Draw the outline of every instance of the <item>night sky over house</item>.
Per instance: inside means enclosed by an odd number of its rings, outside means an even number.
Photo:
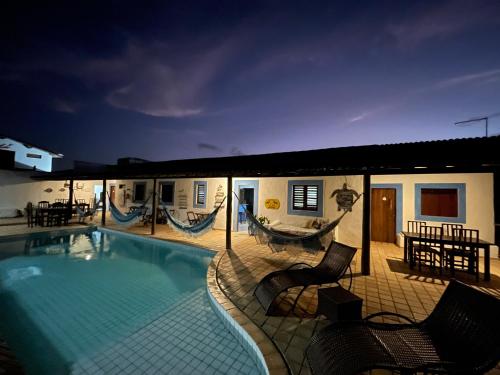
[[[276,152],[355,145],[484,136],[484,121],[458,128],[453,122],[489,115],[490,134],[500,134],[500,1],[346,1],[338,2],[244,1],[204,2],[172,1],[145,2],[99,1],[3,2],[0,14],[0,133],[63,153],[66,159],[55,168],[70,167],[73,160],[112,163],[119,157],[131,156],[154,160],[163,160]]]

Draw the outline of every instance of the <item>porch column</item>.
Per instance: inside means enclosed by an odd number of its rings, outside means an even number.
[[[72,212],[73,207],[74,191],[74,180],[70,178],[69,195],[68,204],[68,208],[69,212],[68,213],[68,220],[72,217],[73,211]]]
[[[156,177],[153,181],[153,192],[152,197],[153,201],[152,206],[152,218],[151,235],[155,234],[156,225],[157,209],[157,196],[156,192],[157,186],[157,180]]]
[[[362,230],[362,245],[361,268],[361,273],[364,275],[370,275],[370,227],[371,209],[370,211],[371,203],[371,175],[366,173],[363,177],[363,207]]]
[[[107,196],[107,187],[106,189],[107,180],[105,179],[103,179],[103,188],[102,195],[103,193],[102,206],[102,219],[101,217],[102,226],[105,226],[106,224],[106,212],[107,206],[106,202]]]
[[[232,208],[232,176],[229,176],[227,180],[227,192],[226,205],[227,203],[226,210],[226,249],[231,249],[232,244],[231,243],[231,238]]]

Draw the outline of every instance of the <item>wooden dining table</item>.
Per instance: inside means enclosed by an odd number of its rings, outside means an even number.
[[[459,244],[467,246],[473,246],[484,252],[484,280],[489,282],[491,278],[490,271],[490,247],[493,243],[480,239],[476,242],[466,241],[462,241],[458,242],[450,236],[446,236],[444,235],[439,238],[431,240],[437,244],[443,253],[445,250],[445,245],[451,245],[459,243]],[[418,233],[404,231],[400,233],[404,236],[404,262],[409,263],[411,269],[414,266],[411,252],[409,251],[413,246],[414,242],[427,237],[422,236]]]

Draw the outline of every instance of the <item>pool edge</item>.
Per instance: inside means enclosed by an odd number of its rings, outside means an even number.
[[[212,259],[207,271],[207,290],[210,300],[214,306],[214,310],[219,314],[228,329],[230,329],[244,347],[254,353],[254,358],[261,363],[266,374],[273,375],[279,375],[290,374],[288,367],[281,353],[276,349],[274,344],[269,337],[234,304],[224,293],[219,287],[216,279],[217,265],[220,259],[226,252],[220,252]]]

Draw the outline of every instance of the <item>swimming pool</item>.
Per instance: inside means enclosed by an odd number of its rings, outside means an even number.
[[[162,374],[263,374],[263,368],[225,327],[210,305],[206,287],[206,270],[214,254],[209,251],[181,244],[143,239],[106,231],[86,230],[77,232],[43,233],[0,241],[0,252],[9,252],[10,257],[0,261],[0,328],[23,364],[28,374]]]

